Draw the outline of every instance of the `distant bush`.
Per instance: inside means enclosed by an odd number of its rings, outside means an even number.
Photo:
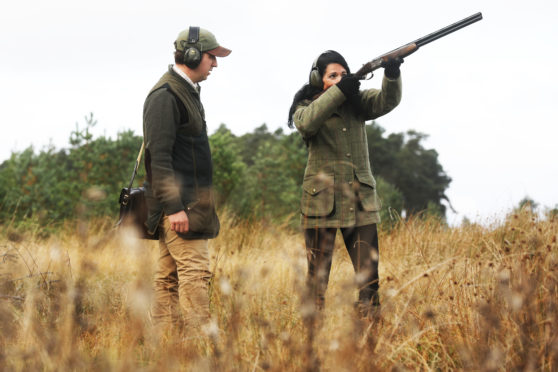
[[[90,114],[82,131],[76,124],[76,130],[70,134],[70,149],[56,150],[53,146],[49,146],[37,153],[30,147],[19,153],[12,153],[11,157],[0,165],[0,223],[4,224],[10,221],[19,222],[32,219],[42,225],[62,223],[64,220],[78,217],[107,216],[116,216],[120,189],[129,180],[135,159],[141,145],[142,139],[130,130],[118,134],[116,140],[102,136],[93,140],[90,129],[97,123]],[[143,169],[137,179],[143,179]]]

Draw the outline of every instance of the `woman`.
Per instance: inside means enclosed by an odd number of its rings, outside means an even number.
[[[371,172],[365,126],[365,121],[374,119],[387,113],[397,106],[401,98],[401,83],[399,67],[403,60],[391,60],[384,64],[384,76],[381,90],[371,89],[360,91],[360,80],[350,74],[350,70],[344,58],[337,52],[330,50],[321,54],[313,63],[309,80],[295,95],[289,114],[289,127],[296,126],[308,146],[309,155],[303,182],[303,193],[301,202],[302,224],[304,231],[308,261],[308,287],[319,309],[323,308],[332,260],[333,249],[336,232],[340,229],[355,271],[359,288],[358,308],[362,316],[370,316],[379,309],[379,287],[378,266],[379,256],[376,224],[380,222],[379,212],[381,205],[376,193],[376,184]]]

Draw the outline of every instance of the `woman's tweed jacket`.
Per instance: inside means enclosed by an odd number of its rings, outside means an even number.
[[[360,91],[358,96],[350,99],[356,102],[347,102],[346,97],[335,84],[313,101],[307,100],[301,102],[292,116],[296,127],[308,144],[309,155],[303,182],[303,193],[301,201],[302,224],[303,228],[323,227],[342,227],[361,226],[380,222],[379,212],[381,205],[376,192],[376,184],[371,171],[365,125],[365,121],[375,119],[389,112],[400,103],[402,92],[401,77],[394,79],[383,77],[381,90],[371,89]]]

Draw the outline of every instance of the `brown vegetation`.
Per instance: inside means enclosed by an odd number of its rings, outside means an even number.
[[[380,236],[380,265],[382,312],[378,318],[370,321],[357,318],[353,306],[356,297],[352,267],[344,249],[336,249],[325,311],[317,314],[300,299],[307,269],[302,235],[287,228],[254,224],[236,224],[231,217],[223,216],[222,235],[211,243],[213,273],[211,303],[214,322],[203,337],[195,337],[179,327],[169,334],[157,335],[150,323],[151,279],[156,260],[157,243],[136,240],[131,233],[107,233],[109,224],[66,229],[66,233],[44,240],[35,236],[0,230],[0,370],[11,371],[96,370],[291,371],[308,370],[341,371],[410,370],[552,371],[558,368],[558,220],[541,219],[524,210],[490,226],[468,225],[451,229],[435,220],[411,220]]]

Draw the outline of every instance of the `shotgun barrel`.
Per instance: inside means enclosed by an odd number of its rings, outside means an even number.
[[[403,58],[413,53],[420,48],[420,47],[472,24],[478,21],[482,20],[482,13],[479,12],[466,18],[425,36],[391,51],[380,56],[364,64],[354,75],[361,79],[365,79],[367,75],[371,73],[382,66],[382,62],[386,62],[390,59]]]
[[[417,49],[420,47],[438,39],[456,31],[478,21],[482,20],[482,16],[481,11],[477,13],[472,15],[451,25],[450,25],[432,33],[414,41],[413,43],[417,45]]]

